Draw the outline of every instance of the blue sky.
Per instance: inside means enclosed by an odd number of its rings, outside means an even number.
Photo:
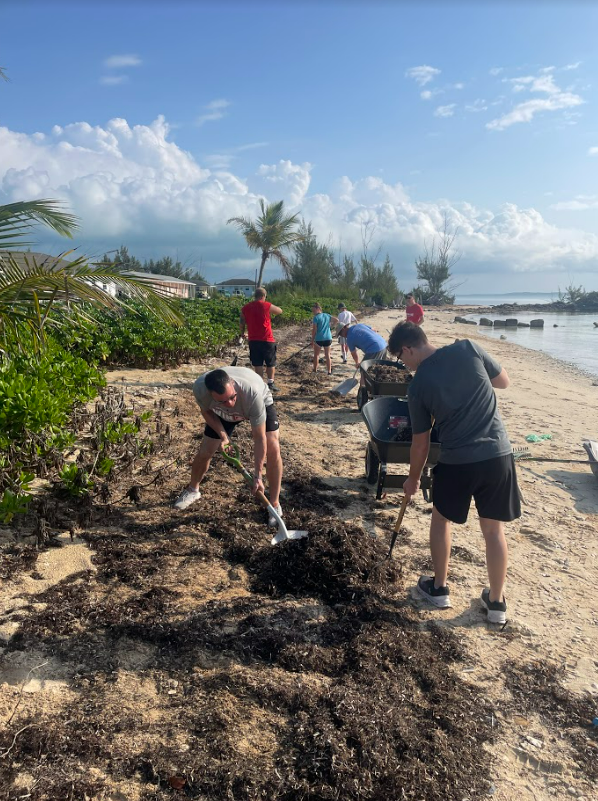
[[[40,3],[7,1],[0,11],[0,62],[11,82],[0,84],[0,202],[37,197],[62,197],[83,220],[76,244],[85,252],[96,254],[126,244],[138,256],[176,255],[214,278],[252,275],[256,260],[225,221],[232,215],[254,215],[260,196],[284,202],[312,222],[320,237],[345,251],[359,254],[364,223],[374,231],[374,243],[391,255],[401,285],[413,285],[415,258],[446,216],[455,229],[461,258],[455,270],[463,292],[552,290],[572,282],[598,290],[598,127],[595,42],[598,7],[589,3],[213,3]],[[57,253],[65,245],[39,232],[42,246]],[[265,277],[276,277],[278,269],[272,264]]]

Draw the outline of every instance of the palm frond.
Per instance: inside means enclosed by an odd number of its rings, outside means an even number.
[[[49,227],[62,236],[72,238],[73,231],[78,228],[78,218],[74,215],[64,211],[62,202],[55,200],[37,200],[33,201],[23,201],[0,206],[0,245],[4,250],[31,244],[22,240],[35,224],[41,223]]]

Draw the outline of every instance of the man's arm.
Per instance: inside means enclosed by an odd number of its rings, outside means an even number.
[[[317,327],[315,323],[313,324],[312,325],[312,332],[311,339],[312,343],[315,342],[315,338]]]
[[[500,373],[492,379],[491,378],[490,382],[495,389],[506,389],[510,384],[510,380],[506,371],[503,367]]]
[[[241,311],[240,315],[239,324],[240,332],[240,336],[243,337],[245,332],[246,322],[243,314]]]
[[[271,316],[277,316],[282,314],[283,313],[281,308],[271,304],[270,308],[270,312]]]
[[[410,464],[409,477],[404,483],[403,488],[406,496],[409,498],[413,497],[419,488],[421,474],[426,463],[428,457],[430,445],[431,429],[423,433],[413,435],[410,453]]]
[[[252,435],[254,447],[254,482],[252,491],[254,495],[258,491],[264,492],[264,486],[262,480],[262,474],[266,456],[267,445],[266,432],[266,422],[252,428]]]
[[[209,426],[217,433],[221,440],[221,448],[223,448],[229,444],[229,439],[221,420],[220,417],[210,410],[200,409],[202,415]]]

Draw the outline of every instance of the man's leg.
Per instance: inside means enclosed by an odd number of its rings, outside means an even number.
[[[328,375],[332,372],[331,352],[331,348],[329,345],[328,347],[324,347],[325,359],[326,366]]]
[[[448,571],[451,548],[451,534],[450,521],[447,519],[434,507],[432,513],[430,532],[430,547],[435,577],[435,587],[445,587],[447,582]]]
[[[263,371],[264,369],[263,364],[259,366],[253,365],[253,369],[256,373],[256,374],[262,378],[263,378]]]
[[[201,482],[209,467],[212,458],[219,448],[221,443],[220,439],[214,439],[204,435],[201,443],[200,448],[193,461],[191,469],[191,477],[188,485],[190,489],[197,491]]]
[[[277,429],[276,431],[266,432],[267,446],[266,460],[267,459],[266,467],[269,489],[269,499],[272,506],[276,507],[279,503],[279,499],[283,468],[280,450],[279,437],[279,433]]]
[[[508,548],[504,528],[504,522],[480,517],[479,520],[481,529],[485,539],[487,568],[490,587],[490,601],[502,602],[504,595],[504,586],[506,579],[508,560]]]
[[[274,382],[275,368],[274,366],[272,367],[267,367],[266,370],[267,374],[268,382]]]

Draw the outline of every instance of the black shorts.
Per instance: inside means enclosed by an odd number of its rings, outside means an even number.
[[[327,339],[329,340],[319,340],[321,341],[315,340],[315,344],[322,348],[330,347],[332,344],[332,339]]]
[[[466,522],[472,498],[474,498],[477,511],[480,517],[506,522],[519,518],[521,514],[520,495],[517,480],[515,462],[512,454],[478,462],[465,464],[455,464],[439,463],[433,468],[433,504],[440,514],[454,523],[461,524]]]
[[[276,357],[277,346],[275,342],[270,342],[255,340],[249,342],[249,352],[251,365],[255,367],[261,367],[265,365],[267,367],[275,367],[277,362]]]
[[[266,432],[271,432],[279,429],[279,423],[274,403],[266,406]],[[228,436],[230,436],[238,424],[243,421],[236,422],[232,422],[221,419],[222,424]],[[206,424],[204,431],[204,436],[214,439],[218,439],[220,438],[217,432],[210,426]]]

